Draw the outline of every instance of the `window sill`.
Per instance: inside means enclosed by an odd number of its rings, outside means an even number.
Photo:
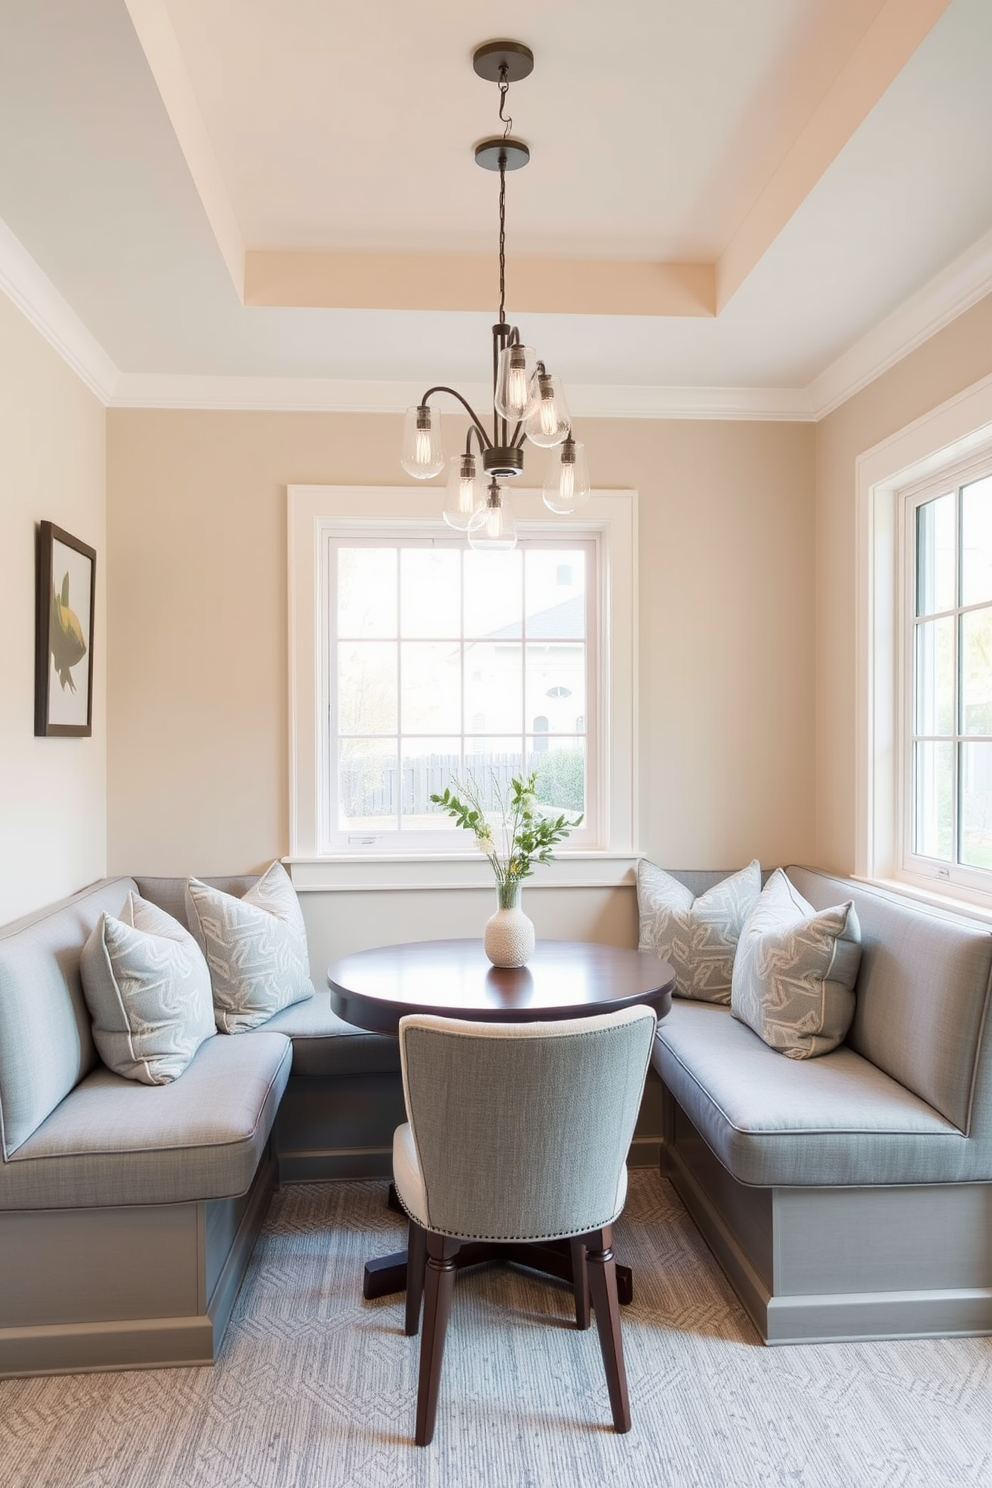
[[[377,855],[362,854],[315,857],[290,856],[282,859],[298,892],[391,892],[413,890],[491,890],[494,882],[492,869],[483,855],[474,851],[465,854]],[[600,852],[561,853],[552,863],[538,866],[525,883],[526,892],[543,889],[632,887],[636,880],[637,854]]]
[[[964,916],[992,926],[992,906],[956,897],[952,894],[928,889],[900,880],[884,878],[871,878],[859,875],[852,875],[853,881],[884,890],[893,895],[921,903],[931,908],[941,909],[950,914]]]

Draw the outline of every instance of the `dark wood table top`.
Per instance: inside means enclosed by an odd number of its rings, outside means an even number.
[[[484,953],[481,938],[417,942],[376,948],[350,955],[332,964],[327,972],[333,1009],[347,1022],[370,1031],[396,1034],[400,1018],[416,1012],[494,1022],[520,1022],[570,1018],[603,1013],[638,1004],[651,1005],[661,1019],[670,1009],[675,975],[672,966],[646,952],[589,942],[540,940],[526,967],[507,969],[493,967]]]

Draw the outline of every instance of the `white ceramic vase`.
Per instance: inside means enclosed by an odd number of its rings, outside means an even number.
[[[511,883],[497,883],[497,910],[486,923],[483,936],[485,953],[495,967],[509,968],[524,966],[533,953],[535,946],[535,929],[533,923],[520,907],[521,883],[516,881]]]

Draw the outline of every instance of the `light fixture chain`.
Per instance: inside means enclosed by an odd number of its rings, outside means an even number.
[[[501,324],[505,322],[505,163],[505,156],[501,153],[499,160],[500,190],[499,195],[499,319]]]
[[[501,324],[505,322],[505,186],[506,154],[501,151],[499,158],[500,187],[499,200],[499,319]],[[512,125],[512,117],[504,115],[504,109],[507,99],[509,86],[507,65],[504,61],[500,66],[498,87],[500,93],[499,118],[504,124],[504,140],[508,138]]]

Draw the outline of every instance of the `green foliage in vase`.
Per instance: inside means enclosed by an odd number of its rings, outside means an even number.
[[[504,794],[495,778],[493,784],[497,807],[495,813],[487,813],[474,782],[464,783],[454,780],[455,792],[448,788],[441,794],[432,794],[430,799],[453,818],[460,827],[473,832],[478,846],[488,856],[500,887],[517,883],[531,874],[535,863],[548,863],[553,857],[552,850],[583,818],[571,819],[564,815],[552,816],[542,811],[536,799],[537,771],[512,778],[508,794]],[[496,816],[495,834],[489,815]]]

